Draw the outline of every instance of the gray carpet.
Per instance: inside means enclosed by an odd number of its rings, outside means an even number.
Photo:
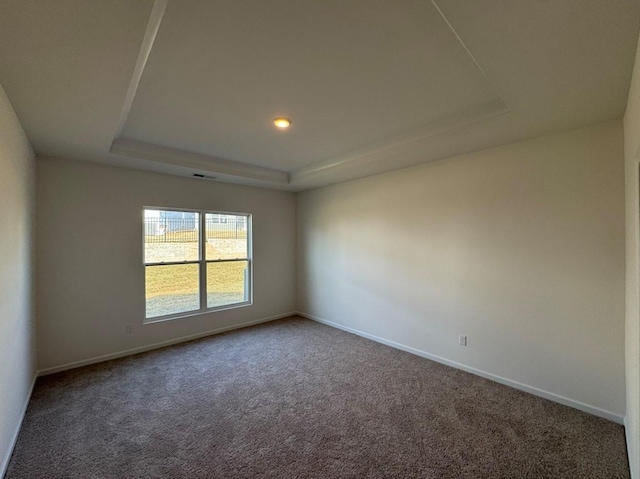
[[[38,379],[6,479],[30,478],[411,478],[629,478],[622,426],[427,360],[300,318],[290,318]]]

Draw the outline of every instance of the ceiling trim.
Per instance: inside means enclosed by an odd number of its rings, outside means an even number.
[[[400,134],[355,150],[288,172],[216,157],[124,138],[121,137],[127,121],[146,65],[163,18],[169,0],[154,0],[147,26],[118,121],[117,128],[109,152],[121,156],[157,162],[161,164],[189,168],[194,168],[213,173],[281,185],[294,185],[299,181],[331,171],[337,168],[360,166],[378,160],[383,160],[385,156],[393,154],[392,150],[411,143],[427,139],[442,133],[501,115],[511,111],[507,103],[498,92],[484,70],[444,14],[435,0],[430,0],[436,10],[481,74],[498,99],[492,102]]]
[[[430,1],[461,46],[473,62],[487,83],[499,100],[465,112],[399,135],[383,141],[347,153],[330,159],[320,161],[308,166],[293,171],[290,175],[292,184],[302,179],[320,174],[341,166],[352,166],[367,163],[385,151],[410,143],[425,139],[447,131],[501,115],[512,111],[509,106],[472,53],[448,19],[435,0]]]
[[[467,111],[459,115],[453,116],[392,138],[345,154],[328,160],[321,161],[294,171],[290,175],[292,184],[303,179],[330,171],[338,167],[361,165],[380,157],[380,155],[388,151],[406,144],[426,139],[448,131],[511,112],[502,99]]]
[[[149,19],[129,85],[113,138],[119,138],[123,131],[128,118],[144,70],[164,15],[168,0],[154,0]]]
[[[201,154],[122,138],[118,138],[111,143],[110,153],[127,157],[152,161],[168,165],[190,168],[215,174],[221,174],[282,185],[289,185],[289,176],[287,172]]]

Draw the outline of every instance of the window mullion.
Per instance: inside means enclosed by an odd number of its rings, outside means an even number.
[[[207,290],[206,267],[206,215],[203,211],[199,213],[200,219],[199,237],[200,247],[200,267],[199,271],[200,301],[200,310],[206,310],[207,306]]]
[[[249,261],[249,260],[248,256],[244,258],[238,258],[224,259],[220,259],[206,260],[206,263],[217,263],[234,262]]]
[[[199,264],[199,261],[178,261],[174,262],[170,261],[168,262],[158,262],[144,263],[144,266],[148,267],[159,266],[167,266],[184,265],[195,264]]]

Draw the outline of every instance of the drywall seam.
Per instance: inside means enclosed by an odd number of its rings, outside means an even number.
[[[299,311],[296,314],[309,319],[380,343],[443,364],[496,382],[555,402],[564,405],[568,406],[623,425],[624,423],[624,417],[609,411],[593,406],[547,391],[515,381],[478,369],[408,346],[330,321]]]
[[[486,81],[491,87],[495,93],[509,110],[511,109],[508,104],[502,96],[478,61],[467,46],[451,23],[435,0],[431,0],[432,4],[462,47],[484,77]]]
[[[288,312],[282,314],[245,322],[204,332],[177,338],[148,345],[99,356],[83,360],[43,369],[37,372],[37,376],[42,376],[97,363],[119,358],[136,354],[172,345],[221,333],[283,318],[296,315],[296,312]]]
[[[5,457],[4,457],[0,466],[0,479],[4,478],[12,455],[20,432],[21,428],[33,391],[38,375],[37,371],[33,377],[29,392],[25,400],[20,418],[11,440],[7,451]]]

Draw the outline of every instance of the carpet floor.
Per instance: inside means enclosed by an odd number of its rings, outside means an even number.
[[[306,319],[294,317],[40,378],[37,382],[5,479],[72,478],[456,478],[629,478],[623,426]]]

